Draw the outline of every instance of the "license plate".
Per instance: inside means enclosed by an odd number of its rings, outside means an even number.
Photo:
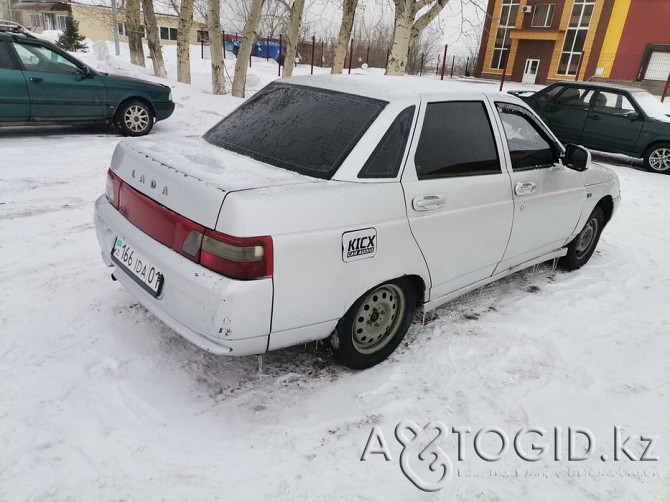
[[[163,281],[163,274],[150,261],[142,256],[136,251],[121,237],[117,237],[112,252],[112,260],[149,293],[155,297],[159,295]]]

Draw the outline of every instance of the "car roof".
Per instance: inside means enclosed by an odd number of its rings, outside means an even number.
[[[574,82],[558,82],[552,85],[555,85],[569,87],[579,87],[595,89],[604,89],[617,90],[631,92],[639,92],[647,90],[641,87],[627,86],[609,83],[589,82],[576,81]]]
[[[486,88],[478,88],[477,83],[487,83],[490,87],[490,82],[441,81],[436,79],[412,76],[395,77],[376,75],[353,74],[348,76],[332,75],[299,76],[282,79],[281,82],[318,88],[389,101],[420,95],[443,93],[452,94],[479,94],[484,95],[494,94],[500,97],[510,98],[506,95]]]

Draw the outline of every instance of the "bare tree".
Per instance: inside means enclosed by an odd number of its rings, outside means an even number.
[[[252,0],[247,18],[245,24],[241,43],[236,61],[232,92],[233,96],[240,97],[244,97],[248,62],[257,36],[257,30],[265,0]]]
[[[157,23],[152,0],[142,0],[142,8],[144,16],[144,22],[146,30],[147,40],[152,61],[154,75],[161,78],[166,78],[167,76],[163,58],[162,50],[159,37]]]
[[[343,6],[342,21],[339,33],[338,40],[334,56],[333,65],[331,71],[332,74],[341,74],[343,69],[347,50],[350,39],[354,21],[355,12],[358,4],[358,0],[343,0]]]
[[[224,74],[224,66],[222,48],[221,26],[220,19],[220,10],[221,4],[220,0],[208,0],[207,17],[207,24],[209,33],[211,58],[212,80],[212,92],[215,94],[226,94]]]
[[[181,0],[179,15],[177,38],[177,81],[189,84],[191,83],[190,70],[190,34],[193,22],[193,12],[194,0]]]
[[[142,35],[140,9],[140,0],[126,0],[126,28],[130,54],[131,63],[143,67],[145,66],[145,60],[142,42]]]
[[[418,40],[421,33],[438,15],[450,0],[394,0],[395,14],[393,42],[385,74],[396,76],[404,74],[407,62],[410,45]],[[424,13],[417,18],[418,13],[428,8]]]
[[[305,3],[305,0],[294,0],[291,6],[283,0],[282,1],[289,12],[289,27],[288,32],[285,36],[286,46],[283,77],[290,77],[294,68],[299,35]]]

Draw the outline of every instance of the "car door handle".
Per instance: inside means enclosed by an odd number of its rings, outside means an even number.
[[[593,120],[600,120],[600,116],[598,115],[589,115],[589,118]]]
[[[419,197],[413,199],[412,204],[413,209],[417,211],[428,211],[437,209],[445,205],[446,202],[444,197],[433,195],[429,195],[425,196]]]
[[[30,81],[36,84],[43,82],[43,78],[35,77],[30,77]]]
[[[515,194],[521,196],[525,195],[529,195],[537,191],[537,187],[535,183],[529,182],[521,182],[515,184],[514,190]]]

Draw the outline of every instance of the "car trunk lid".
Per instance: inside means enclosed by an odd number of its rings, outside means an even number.
[[[149,139],[123,141],[117,147],[113,155],[111,168],[114,173],[129,186],[161,205],[207,228],[215,229],[221,206],[227,194],[236,191],[315,182],[319,180],[268,165],[209,144],[200,138],[185,138],[167,141]]]

